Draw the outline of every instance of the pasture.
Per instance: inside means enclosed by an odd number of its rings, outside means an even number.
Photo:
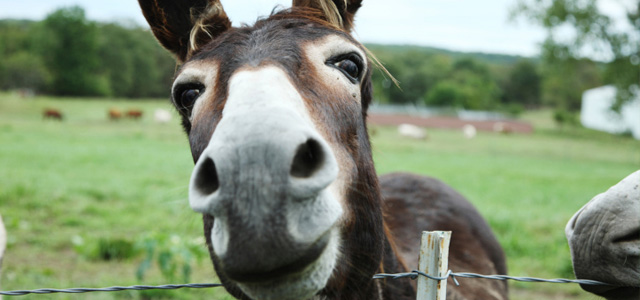
[[[43,288],[92,287],[141,284],[165,284],[172,275],[175,283],[182,282],[181,272],[191,273],[190,282],[216,282],[210,261],[206,255],[200,217],[190,210],[187,199],[187,185],[193,164],[187,141],[179,126],[177,114],[169,124],[155,124],[151,117],[156,108],[170,109],[168,100],[131,101],[88,99],[56,99],[41,97],[22,99],[13,94],[0,94],[0,210],[8,230],[8,247],[1,276],[2,290]],[[474,139],[468,140],[457,130],[429,130],[429,139],[421,141],[401,139],[394,128],[372,126],[374,155],[378,172],[408,171],[436,177],[451,185],[470,199],[488,220],[505,250],[511,275],[572,278],[569,249],[564,236],[564,226],[573,213],[590,199],[640,167],[640,142],[628,138],[608,135],[577,128],[556,129],[550,120],[550,113],[542,111],[527,114],[523,117],[536,125],[536,133],[529,135],[504,135],[482,132]],[[210,299],[230,299],[220,288],[201,290],[160,291],[147,293],[133,292],[51,295],[46,299],[129,299],[150,298],[197,299],[204,296]],[[512,299],[580,299],[588,296],[575,285],[510,283]],[[160,269],[154,261],[141,282],[135,273],[145,260],[145,246],[149,243],[165,249],[165,264]],[[144,112],[141,120],[109,121],[108,112],[112,107],[121,110],[138,109]],[[104,243],[131,245],[130,254],[107,259],[99,253]],[[42,113],[46,108],[56,108],[64,114],[64,121],[43,120]],[[182,260],[192,261],[191,270],[182,269]],[[196,249],[187,249],[183,244],[193,245]],[[44,296],[24,296],[28,299]]]

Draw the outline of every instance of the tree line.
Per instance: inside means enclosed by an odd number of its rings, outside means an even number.
[[[462,53],[426,47],[366,45],[400,83],[397,87],[381,70],[373,70],[375,102],[408,104],[483,110],[500,110],[515,113],[544,106],[573,112],[580,108],[581,96],[584,90],[612,82],[620,83],[618,70],[626,71],[625,83],[638,81],[637,66],[617,60],[612,63],[598,62],[564,51],[555,44],[548,42],[542,45],[542,57],[530,58],[494,54]],[[100,23],[88,20],[80,6],[58,9],[41,21],[0,20],[0,89],[4,90],[29,88],[43,94],[73,96],[101,96],[134,98],[167,97],[176,65],[173,58],[156,43],[149,30],[134,24],[120,23]],[[622,65],[617,70],[614,64]]]
[[[65,96],[101,96],[134,98],[155,97],[167,97],[175,66],[174,60],[165,50],[160,48],[147,29],[132,24],[110,23],[99,23],[88,20],[83,9],[79,7],[70,7],[57,10],[41,21],[7,20],[0,20],[0,89],[6,90],[17,89],[30,89],[40,93]]]

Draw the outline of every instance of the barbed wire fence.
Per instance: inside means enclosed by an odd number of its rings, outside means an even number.
[[[503,275],[485,275],[473,273],[456,273],[448,269],[448,250],[451,232],[438,232],[423,232],[419,263],[419,270],[414,270],[410,272],[389,274],[383,273],[374,275],[372,279],[405,279],[418,280],[417,300],[444,300],[446,293],[446,282],[450,277],[456,286],[461,286],[456,278],[468,278],[498,280],[504,281],[509,280],[537,283],[553,283],[610,286],[616,285],[593,280],[577,279],[547,279],[531,277],[519,277]],[[153,286],[149,285],[119,286],[100,288],[84,288],[52,289],[48,288],[28,290],[0,291],[0,295],[9,296],[20,296],[32,294],[73,293],[108,292],[114,292],[130,290],[170,290],[186,288],[208,288],[221,287],[222,284],[199,283],[195,284],[173,284]]]
[[[498,280],[511,280],[525,282],[558,283],[569,283],[591,285],[613,286],[607,283],[591,280],[559,279],[545,279],[530,277],[519,277],[500,275],[484,275],[472,273],[455,273],[449,270],[445,277],[435,277],[414,269],[412,272],[391,274],[383,273],[374,275],[373,279],[397,279],[408,278],[414,280],[421,276],[438,281],[452,278],[457,285],[460,285],[455,278],[478,278]],[[174,284],[153,286],[147,285],[121,286],[117,286],[102,288],[90,288],[46,289],[26,290],[0,291],[0,295],[9,296],[19,296],[31,294],[75,293],[106,292],[113,292],[131,290],[175,289],[188,288],[207,288],[222,287],[222,284],[201,284]]]
[[[168,285],[151,286],[147,285],[121,286],[117,286],[102,288],[81,288],[59,289],[48,289],[50,288],[31,290],[24,290],[4,291],[0,292],[0,295],[11,296],[19,296],[31,294],[42,294],[65,293],[79,293],[102,292],[113,292],[129,290],[153,290],[162,289],[167,290],[185,288],[210,288],[223,286],[220,284],[170,284]]]

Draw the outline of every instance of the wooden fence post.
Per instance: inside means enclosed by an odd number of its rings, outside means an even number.
[[[418,270],[435,277],[442,277],[446,275],[448,271],[448,263],[449,247],[451,235],[451,231],[439,231],[429,232],[423,231],[422,236]],[[417,300],[446,300],[446,290],[447,280],[433,280],[423,276],[419,276],[417,280]]]

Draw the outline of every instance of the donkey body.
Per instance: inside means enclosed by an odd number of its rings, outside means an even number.
[[[348,34],[361,1],[295,0],[292,8],[275,13],[251,26],[233,28],[218,0],[169,1],[139,0],[142,10],[158,42],[175,54],[180,65],[172,89],[172,100],[182,117],[182,124],[188,136],[195,165],[189,188],[189,201],[192,208],[203,215],[205,237],[216,272],[227,290],[238,299],[409,299],[415,298],[414,288],[408,280],[373,280],[372,275],[381,272],[403,272],[415,266],[416,244],[422,230],[453,230],[451,269],[471,272],[506,273],[503,254],[488,226],[471,205],[452,189],[433,179],[404,174],[382,177],[381,185],[374,168],[366,125],[366,113],[372,97],[371,66],[364,47]],[[452,287],[451,299],[507,299],[505,283],[469,282],[461,291]]]

